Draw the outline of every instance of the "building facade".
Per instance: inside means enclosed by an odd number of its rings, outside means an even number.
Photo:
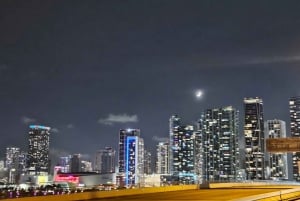
[[[73,154],[70,160],[70,169],[72,173],[76,172],[80,172],[82,171],[81,160],[81,154]]]
[[[151,152],[145,149],[144,150],[144,174],[148,174],[148,175],[153,173],[152,168],[152,156]]]
[[[169,120],[169,170],[168,170],[170,174],[172,174],[174,170],[173,169],[173,160],[173,149],[175,144],[174,141],[174,133],[181,125],[181,120],[179,116],[177,115],[172,115]]]
[[[125,186],[129,187],[134,186],[143,186],[144,184],[143,175],[144,177],[144,142],[140,135],[140,129],[121,129],[119,133],[119,160],[118,158],[119,172],[117,178],[117,186]]]
[[[245,161],[246,179],[251,180],[261,180],[265,179],[265,149],[264,128],[263,105],[262,99],[258,98],[244,98],[244,112],[245,116],[244,127],[245,149]]]
[[[266,153],[267,158],[266,159],[267,163],[269,167],[268,175],[265,177],[274,180],[287,180],[288,178],[288,168],[287,157],[287,153]],[[267,120],[265,123],[265,134],[266,138],[286,138],[286,125],[284,121],[275,119],[276,120]]]
[[[290,127],[291,137],[300,137],[300,96],[296,97],[291,97],[289,101],[290,117]],[[293,179],[297,181],[300,181],[300,152],[293,152],[292,156],[293,168]]]
[[[194,126],[188,125],[181,125],[178,116],[172,116],[170,119],[170,150],[171,154],[170,163],[171,170],[170,172],[173,177],[177,178],[177,182],[180,184],[193,184],[197,182],[195,171],[195,143]]]
[[[170,151],[169,152],[170,147],[168,142],[159,142],[157,146],[157,152],[156,169],[156,173],[159,174],[166,174],[164,175],[170,174],[169,159],[170,159],[169,155]]]
[[[27,160],[27,172],[31,175],[48,175],[48,174],[50,170],[49,149],[50,137],[50,127],[48,127],[37,125],[30,125],[29,128],[29,144]]]
[[[7,147],[6,150],[6,154],[5,167],[8,169],[18,169],[19,160],[20,148],[16,147]]]
[[[105,147],[105,149],[98,150],[96,153],[95,159],[94,170],[95,171],[102,174],[110,173],[114,173],[115,171],[115,162],[116,158],[115,157],[116,151],[111,147]]]
[[[238,142],[239,130],[238,111],[231,106],[222,108],[209,109],[204,112],[201,119],[199,123],[199,134],[202,136],[200,140],[202,141],[202,174],[201,178],[205,181],[236,181],[240,164],[239,163],[239,149]]]
[[[73,158],[69,155],[70,156],[64,156],[60,157],[59,162],[59,166],[61,167],[59,171],[62,173],[66,173],[71,172],[71,158]]]

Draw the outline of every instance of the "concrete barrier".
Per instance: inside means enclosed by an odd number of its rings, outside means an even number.
[[[52,195],[44,196],[26,197],[22,198],[4,199],[0,201],[45,201],[43,200],[52,201],[78,201],[102,198],[103,198],[126,196],[144,194],[151,193],[168,192],[172,191],[189,190],[194,190],[198,188],[198,185],[179,185],[177,186],[153,187],[147,188],[127,189],[123,190],[103,191],[97,191],[89,192],[77,193],[62,195]]]
[[[293,200],[299,198],[300,198],[300,188],[293,188],[295,189],[282,190],[274,192],[257,195],[251,196],[246,197],[232,200],[230,201],[279,201],[286,200],[284,201]]]

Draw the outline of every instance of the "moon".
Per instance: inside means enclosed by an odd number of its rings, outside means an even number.
[[[202,97],[203,95],[203,91],[201,90],[197,90],[195,93],[196,98],[198,98],[198,99]]]

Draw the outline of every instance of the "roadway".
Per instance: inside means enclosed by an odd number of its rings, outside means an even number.
[[[283,190],[286,190],[286,188],[276,189],[252,189],[254,188],[248,189],[244,188],[242,189],[210,189],[192,190],[178,191],[158,193],[145,194],[141,195],[136,195],[117,197],[98,199],[93,199],[93,201],[102,201],[106,200],[113,201],[139,201],[137,200],[146,201],[183,201],[187,200],[194,201],[222,201],[236,199],[254,195],[262,194],[272,192]]]

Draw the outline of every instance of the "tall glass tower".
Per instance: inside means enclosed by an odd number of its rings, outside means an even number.
[[[229,181],[236,180],[239,167],[239,156],[238,137],[239,132],[238,111],[234,108],[230,106],[222,108],[209,109],[204,112],[200,121],[199,131],[202,137],[201,139],[202,143],[202,179],[205,181]]]
[[[159,174],[166,174],[164,175],[170,174],[169,161],[169,147],[170,147],[168,142],[159,142],[157,146],[157,156],[156,169],[156,173]]]
[[[181,124],[181,120],[179,116],[177,115],[172,115],[169,120],[169,160],[169,164],[168,166],[169,170],[166,170],[171,174],[172,174],[174,170],[173,169],[173,152],[175,143],[174,140],[174,132],[179,128]]]
[[[30,125],[29,128],[29,144],[28,153],[27,170],[30,175],[47,175],[49,172],[50,167],[49,154],[50,132],[50,127],[48,127],[37,125]]]
[[[288,172],[287,157],[287,153],[267,153],[266,156],[266,161],[268,162],[270,171],[269,172],[267,176],[267,177],[271,179],[276,180],[288,179]],[[267,120],[265,123],[265,132],[266,138],[286,138],[286,125],[284,121],[275,119],[273,120]]]
[[[96,172],[104,174],[105,173],[114,173],[115,171],[115,150],[111,147],[107,147],[104,149],[98,150],[95,157],[95,162],[94,169]]]
[[[117,177],[117,184],[120,186],[144,186],[144,142],[140,135],[140,129],[121,129],[119,133],[119,174]]]
[[[170,118],[170,166],[171,170],[170,172],[172,176],[176,178],[180,184],[193,184],[197,182],[195,171],[195,142],[194,127],[190,125],[181,125],[179,117],[175,115]]]
[[[300,137],[300,96],[296,97],[291,97],[289,101],[290,115],[290,121],[291,133],[291,137]],[[293,166],[293,179],[299,181],[300,181],[300,152],[293,152],[292,156]]]
[[[261,180],[265,179],[265,161],[264,157],[265,149],[264,128],[263,107],[263,103],[262,99],[258,98],[244,98],[244,107],[245,117],[244,126],[245,148],[245,161],[246,179],[251,180]]]

